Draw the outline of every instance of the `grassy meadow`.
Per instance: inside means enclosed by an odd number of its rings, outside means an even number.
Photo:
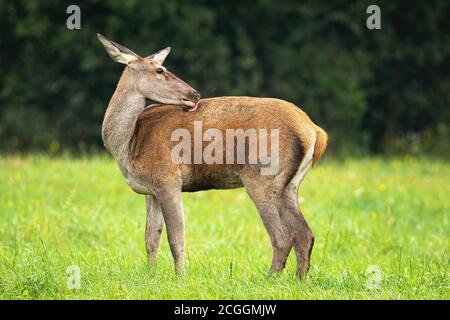
[[[186,230],[186,274],[175,277],[170,251],[164,233],[156,271],[148,267],[144,243],[145,211],[144,197],[134,193],[127,187],[114,161],[106,155],[82,158],[36,156],[6,156],[0,159],[0,299],[432,299],[449,299],[450,191],[450,166],[448,162],[413,158],[381,159],[373,158],[338,161],[325,160],[309,172],[300,188],[299,199],[303,211],[316,237],[312,258],[312,266],[307,278],[301,281],[295,277],[295,254],[291,252],[285,271],[278,277],[268,275],[272,252],[269,239],[256,210],[243,189],[223,191],[219,190],[184,194]],[[81,272],[81,286],[79,290],[67,288],[67,267],[77,265]]]

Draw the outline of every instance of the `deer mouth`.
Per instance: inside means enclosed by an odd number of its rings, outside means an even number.
[[[188,107],[188,111],[195,111],[197,109],[200,99],[193,101],[195,100],[191,100],[183,98],[181,101],[184,106]]]

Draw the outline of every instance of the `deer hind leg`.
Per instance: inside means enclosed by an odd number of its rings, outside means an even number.
[[[184,217],[181,194],[181,188],[161,188],[154,193],[160,204],[166,227],[169,245],[174,259],[176,273],[182,273],[184,266],[184,241],[185,237],[184,222]]]
[[[314,242],[314,235],[301,212],[298,203],[297,196],[297,192],[291,189],[284,192],[282,199],[282,212],[281,216],[284,224],[289,228],[294,237],[294,248],[297,260],[297,267],[296,272],[299,277],[304,277],[310,266],[310,258]]]
[[[310,264],[310,257],[314,242],[314,237],[312,232],[300,210],[297,195],[299,186],[311,165],[314,151],[315,142],[310,144],[304,157],[301,162],[296,174],[291,180],[284,190],[281,203],[282,203],[282,219],[286,226],[290,228],[291,232],[294,236],[294,248],[297,259],[297,274],[300,278],[308,271]]]
[[[153,195],[146,195],[146,205],[147,215],[145,236],[146,248],[147,253],[149,262],[152,267],[156,267],[157,259],[157,254],[164,225],[164,221],[160,204],[156,197]]]
[[[270,185],[269,188],[253,185],[251,186],[247,186],[247,191],[255,205],[259,213],[271,240],[273,252],[273,257],[271,267],[272,272],[277,273],[281,272],[284,268],[289,254],[292,248],[294,239],[290,231],[282,221],[279,213],[279,209],[277,192]]]

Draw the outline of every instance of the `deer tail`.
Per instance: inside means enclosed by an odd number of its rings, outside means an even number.
[[[326,132],[322,129],[320,127],[316,126],[316,140],[314,148],[313,159],[313,166],[314,166],[324,153],[327,146],[328,136]]]

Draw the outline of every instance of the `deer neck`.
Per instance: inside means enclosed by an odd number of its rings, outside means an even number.
[[[127,171],[128,147],[131,139],[134,133],[136,122],[139,115],[145,108],[145,97],[136,90],[133,80],[125,71],[119,82],[116,90],[108,106],[104,119],[102,127],[102,138],[105,146],[117,161],[122,170]]]

